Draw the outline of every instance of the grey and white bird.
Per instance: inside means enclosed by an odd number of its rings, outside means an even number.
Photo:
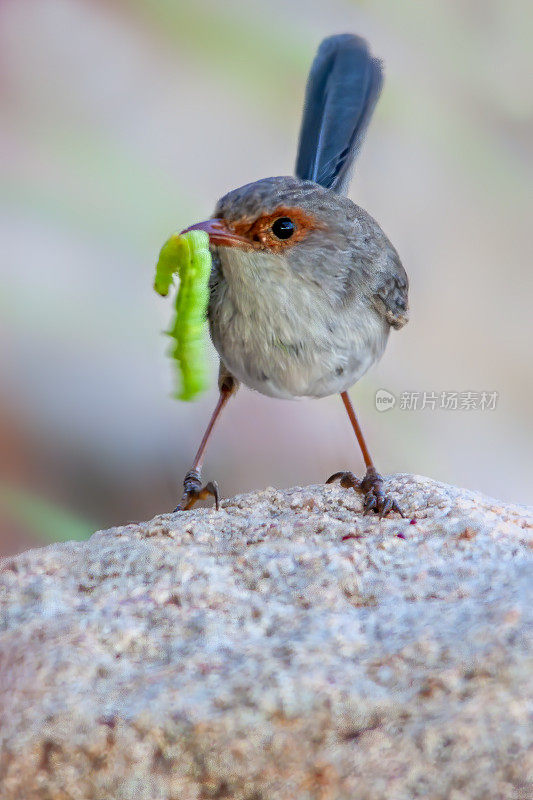
[[[367,465],[365,475],[360,482],[352,472],[338,472],[327,481],[339,480],[344,487],[363,491],[365,511],[385,515],[393,510],[401,513],[397,503],[383,493],[383,480],[375,469],[347,392],[383,354],[391,327],[400,329],[408,320],[408,278],[396,251],[375,220],[346,196],[354,163],[383,84],[382,63],[371,55],[364,39],[347,34],[326,38],[319,47],[308,80],[294,177],[284,176],[262,179],[231,191],[218,201],[212,218],[189,227],[208,232],[213,259],[208,315],[211,338],[220,358],[219,386],[220,396],[192,466],[184,481],[184,495],[176,510],[189,509],[197,500],[213,495],[218,506],[218,489],[214,482],[202,484],[201,467],[208,440],[218,415],[241,383],[274,398],[323,397],[340,392]]]

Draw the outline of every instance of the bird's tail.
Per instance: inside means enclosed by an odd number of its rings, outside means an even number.
[[[354,161],[360,147],[382,87],[383,75],[381,62],[371,56],[366,42],[359,37],[347,34],[328,37],[322,41],[311,68],[307,84],[295,172],[297,177],[313,181],[340,194],[347,192]]]

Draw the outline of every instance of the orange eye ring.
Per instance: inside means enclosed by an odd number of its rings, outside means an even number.
[[[319,222],[313,214],[297,207],[290,207],[280,206],[273,211],[262,215],[254,219],[243,218],[224,223],[235,236],[235,241],[232,245],[228,242],[227,246],[244,247],[238,240],[247,240],[250,247],[257,249],[269,249],[275,251],[291,247],[306,238],[310,232],[324,228],[323,224]],[[290,235],[282,235],[290,232]],[[280,227],[284,228],[283,233]]]

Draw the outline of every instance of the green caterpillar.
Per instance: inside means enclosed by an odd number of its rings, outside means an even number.
[[[209,249],[209,237],[204,231],[193,230],[186,233],[172,235],[162,247],[157,264],[154,285],[155,290],[162,296],[167,296],[175,275],[179,275],[179,288],[175,300],[176,315],[167,333],[173,341],[169,354],[176,362],[179,378],[179,388],[175,395],[181,400],[192,400],[207,389],[208,379],[205,355],[205,338],[206,318],[209,296],[209,279],[211,268],[211,255]]]

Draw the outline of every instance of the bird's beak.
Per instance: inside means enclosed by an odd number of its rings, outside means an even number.
[[[232,231],[225,220],[220,218],[215,218],[197,223],[185,229],[182,234],[192,230],[200,230],[204,231],[209,235],[210,243],[214,245],[229,247],[233,247],[237,246],[242,247],[246,246],[251,247],[252,243],[244,237],[238,235]]]

